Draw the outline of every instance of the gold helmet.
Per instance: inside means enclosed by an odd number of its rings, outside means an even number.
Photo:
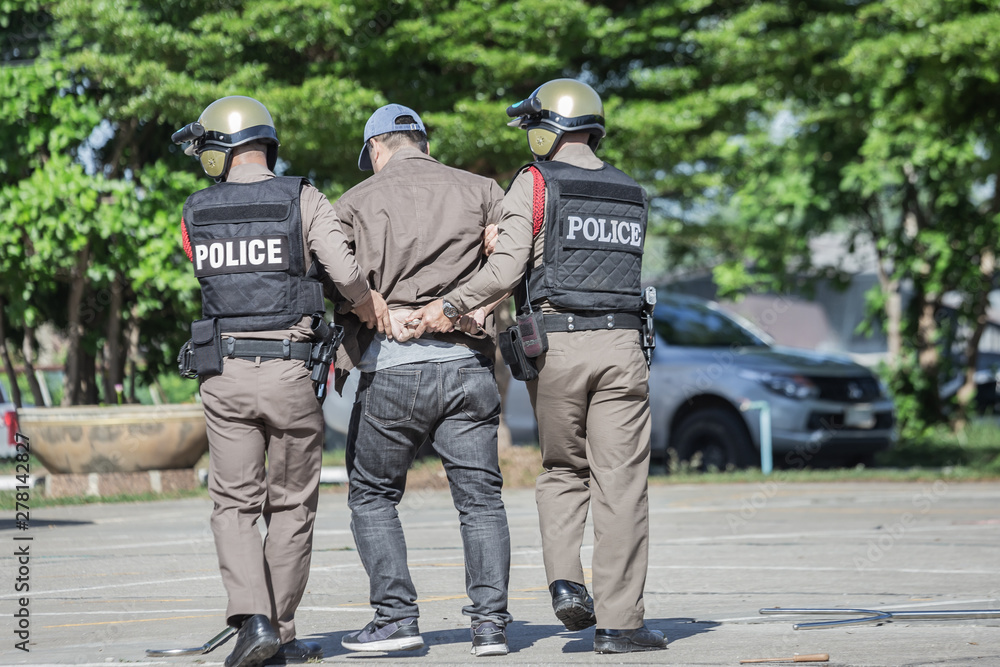
[[[231,163],[233,148],[253,141],[261,141],[267,145],[267,168],[274,170],[279,143],[272,118],[265,106],[253,98],[242,96],[228,96],[215,101],[204,110],[198,120],[174,133],[172,140],[178,144],[190,141],[190,145],[185,150],[186,154],[198,156],[206,174],[219,182],[225,180]]]
[[[526,130],[530,150],[538,160],[549,159],[562,136],[567,133],[578,132],[589,132],[591,136],[588,142],[594,151],[606,133],[603,106],[600,96],[589,85],[576,80],[564,78],[550,81],[538,87],[528,98],[508,107],[507,115],[514,118],[508,125]]]

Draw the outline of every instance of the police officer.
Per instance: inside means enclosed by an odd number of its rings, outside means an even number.
[[[605,131],[602,101],[593,88],[576,80],[558,79],[542,84],[529,98],[507,109],[514,125],[526,130],[529,147],[536,161],[519,171],[506,194],[498,242],[485,267],[472,279],[412,315],[422,320],[417,332],[450,330],[457,318],[519,285],[515,298],[520,315],[541,311],[549,350],[534,360],[539,376],[527,384],[537,421],[544,470],[535,483],[545,567],[555,614],[570,631],[597,625],[593,649],[600,654],[664,649],[664,635],[645,627],[643,598],[648,556],[647,480],[650,448],[650,411],[648,397],[648,370],[640,343],[641,318],[640,272],[648,206],[644,190],[629,177],[593,154]],[[580,556],[588,507],[592,510],[595,535],[592,565],[594,598],[587,593]]]
[[[384,329],[389,322],[384,300],[368,286],[352,256],[329,201],[305,179],[273,174],[279,143],[270,113],[258,100],[233,95],[211,103],[196,122],[175,134],[175,141],[192,140],[186,152],[198,157],[205,172],[217,183],[188,197],[183,210],[183,245],[201,285],[203,318],[192,325],[192,342],[208,429],[210,452],[209,491],[214,503],[211,521],[222,577],[228,595],[227,622],[239,629],[232,653],[225,660],[226,667],[254,667],[264,662],[301,662],[323,656],[319,644],[297,641],[294,615],[308,580],[321,461],[323,420],[307,366],[313,342],[312,317],[324,311],[321,267],[367,325]],[[263,543],[256,523],[263,516],[268,534]]]

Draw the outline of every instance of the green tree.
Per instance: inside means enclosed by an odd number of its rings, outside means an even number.
[[[326,2],[322,0],[173,0],[121,3],[108,0],[4,0],[0,6],[5,96],[0,128],[5,148],[0,160],[2,309],[8,337],[30,350],[33,327],[51,321],[69,335],[67,401],[99,400],[95,369],[100,368],[105,401],[130,365],[151,374],[168,365],[198,308],[197,287],[180,247],[178,225],[183,197],[208,183],[195,163],[168,142],[170,134],[219,96],[254,95],[272,110],[282,142],[280,170],[308,175],[332,197],[365,177],[355,167],[364,121],[373,109],[390,100],[418,108],[429,125],[432,151],[445,162],[505,181],[528,157],[522,133],[504,128],[503,108],[555,76],[579,77],[592,83],[605,98],[609,132],[602,155],[637,176],[655,196],[654,222],[678,258],[724,260],[715,271],[722,290],[786,289],[790,277],[811,273],[809,239],[835,228],[876,240],[883,288],[870,299],[890,340],[896,391],[929,423],[948,417],[938,398],[938,383],[953,355],[942,353],[953,339],[962,345],[967,382],[959,402],[968,403],[998,238],[996,182],[997,14],[995,1],[776,2],[587,2],[576,0]],[[956,323],[938,317],[951,295],[959,306]]]
[[[680,239],[675,251],[727,259],[715,271],[723,292],[789,288],[793,280],[812,271],[808,242],[819,234],[840,228],[852,239],[867,235],[878,249],[880,290],[869,295],[878,322],[888,334],[894,388],[903,401],[910,426],[949,420],[959,424],[974,391],[973,376],[1000,234],[996,176],[998,166],[996,109],[1000,86],[997,2],[888,1],[837,4],[817,2],[677,3],[676,14],[690,16],[669,49],[680,56],[670,66],[633,71],[632,78],[672,90],[676,110],[686,109],[689,123],[671,169],[661,178],[662,191],[690,215],[672,215],[665,228]],[[939,384],[957,358],[967,379],[958,397],[959,411],[950,410],[939,398]],[[941,318],[947,300],[959,305],[956,320]]]
[[[40,322],[54,322],[69,338],[66,402],[95,401],[99,398],[94,369],[100,368],[106,402],[122,379],[127,357],[134,367],[143,350],[147,375],[165,367],[186,335],[186,324],[198,311],[196,286],[180,248],[178,225],[183,197],[208,183],[195,163],[168,142],[172,131],[195,118],[209,102],[224,95],[245,94],[258,98],[272,110],[282,142],[280,169],[308,175],[332,197],[364,178],[356,165],[364,121],[375,108],[391,100],[418,108],[429,125],[433,154],[450,164],[505,180],[528,157],[522,133],[506,128],[503,109],[545,81],[558,76],[583,76],[605,93],[612,132],[605,154],[625,168],[652,175],[667,157],[649,127],[667,96],[660,89],[635,87],[626,76],[635,63],[666,64],[660,47],[664,9],[639,3],[532,0],[515,1],[329,2],[322,0],[172,0],[123,3],[106,0],[2,0],[3,26],[25,25],[25,16],[44,26],[30,46],[4,59],[5,89],[11,91],[0,130],[16,149],[3,158],[4,245],[12,249],[0,270],[15,278],[3,286],[4,310],[17,338]]]
[[[90,95],[85,73],[64,63],[52,49],[60,25],[38,3],[10,3],[22,9],[4,15],[8,35],[34,35],[35,40],[7,38],[0,75],[5,91],[0,131],[11,150],[4,150],[0,186],[0,240],[5,251],[0,259],[0,295],[7,321],[21,338],[30,382],[35,326],[48,321],[65,331],[68,341],[64,403],[97,402],[102,392],[105,401],[117,401],[115,385],[123,383],[127,339],[133,340],[132,363],[138,361],[140,345],[145,351],[148,375],[163,367],[178,336],[174,320],[191,314],[195,281],[173,256],[177,251],[172,224],[165,217],[195,187],[196,179],[187,172],[174,173],[154,161],[146,165],[124,153],[124,141],[106,148],[110,160],[100,154],[100,135],[111,131],[97,100]],[[166,323],[166,331],[157,327],[141,328],[152,311]],[[95,362],[100,358],[104,389],[97,387]],[[35,403],[43,402],[36,382],[32,386]]]

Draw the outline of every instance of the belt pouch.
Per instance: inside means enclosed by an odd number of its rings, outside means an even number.
[[[519,333],[520,325],[515,324],[498,335],[498,344],[505,363],[509,366],[512,377],[518,380],[525,381],[533,380],[538,377],[538,372],[532,360],[526,356]]]
[[[223,370],[223,361],[221,335],[217,318],[209,318],[191,322],[191,342],[194,360],[194,368],[198,375],[203,378],[221,374]]]

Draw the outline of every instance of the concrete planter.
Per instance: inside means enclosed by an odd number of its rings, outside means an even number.
[[[102,473],[191,468],[207,450],[208,444],[203,407],[199,404],[150,406],[82,406],[59,408],[25,408],[18,410],[21,429],[30,439],[31,451],[51,473]]]

